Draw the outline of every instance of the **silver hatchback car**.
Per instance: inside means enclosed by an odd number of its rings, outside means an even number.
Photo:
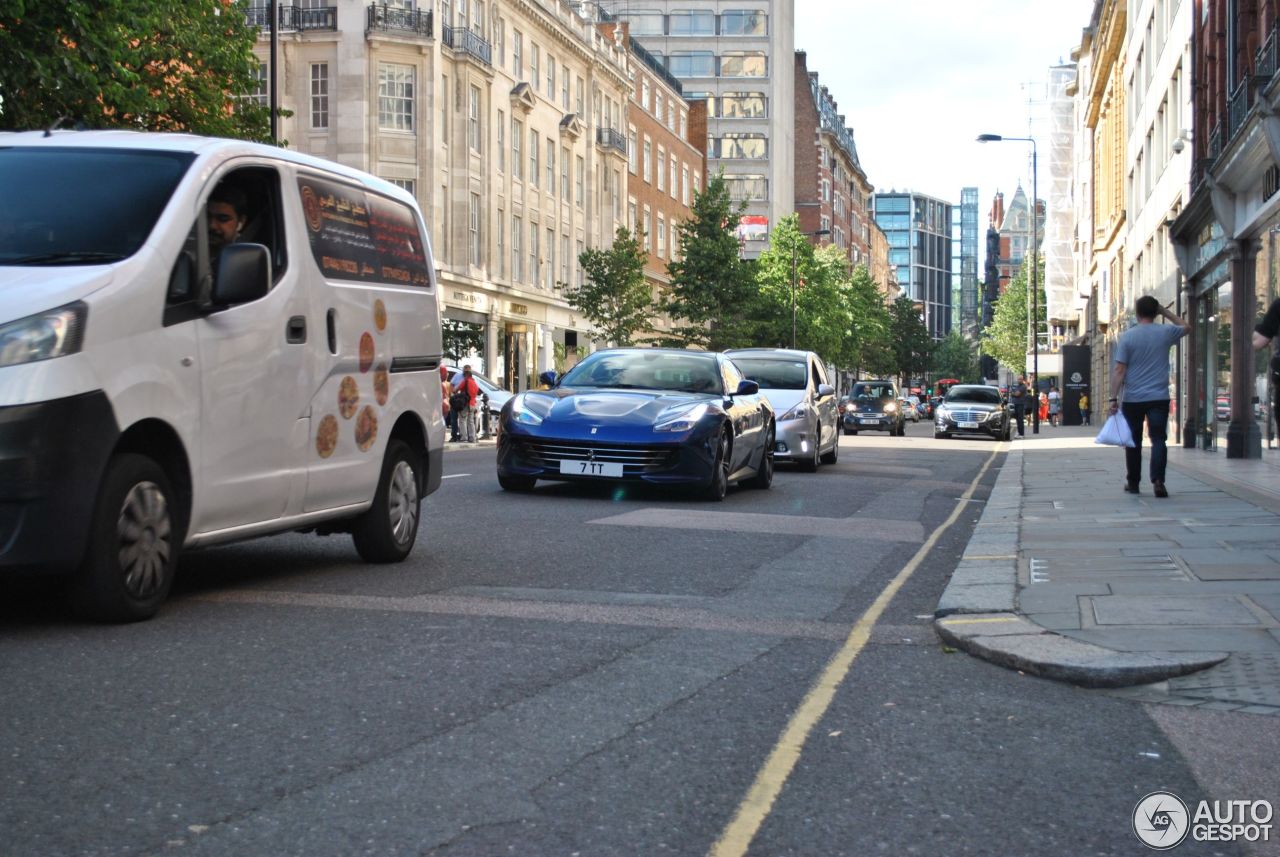
[[[830,383],[826,368],[816,353],[799,350],[762,348],[749,348],[725,352],[747,379],[755,381],[773,406],[776,414],[775,460],[795,462],[802,469],[813,473],[821,463],[835,464],[838,458],[840,430],[836,391]]]

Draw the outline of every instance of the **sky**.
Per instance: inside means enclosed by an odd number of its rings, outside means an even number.
[[[877,190],[913,190],[958,204],[962,186],[979,187],[979,228],[984,234],[993,194],[1003,190],[1007,204],[1020,180],[1030,196],[1030,144],[1011,142],[979,144],[974,139],[981,133],[1037,138],[1041,197],[1046,186],[1044,98],[1048,67],[1069,61],[1093,10],[1092,0],[796,0],[795,48],[806,51],[808,67],[829,90],[853,132],[863,170]]]

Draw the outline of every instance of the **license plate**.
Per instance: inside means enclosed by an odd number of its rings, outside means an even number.
[[[619,478],[623,476],[623,463],[574,460],[561,460],[560,465],[561,475],[610,477]]]
[[[963,421],[957,423],[959,429],[978,429],[978,422],[967,422]]]
[[[879,424],[880,420],[876,419],[859,419],[859,423],[865,425],[874,425]]]

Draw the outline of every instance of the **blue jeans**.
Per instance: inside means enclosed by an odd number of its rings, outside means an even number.
[[[1126,458],[1127,481],[1132,485],[1138,485],[1141,480],[1142,458],[1142,436],[1144,420],[1147,425],[1151,442],[1150,475],[1152,482],[1164,482],[1167,462],[1167,448],[1166,443],[1170,404],[1170,399],[1142,402],[1124,402],[1121,406],[1121,412],[1129,426],[1135,443],[1134,447],[1125,449]]]

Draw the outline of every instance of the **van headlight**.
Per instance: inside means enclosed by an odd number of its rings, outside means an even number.
[[[0,366],[12,366],[69,355],[77,352],[81,349],[88,306],[82,302],[76,302],[65,306],[26,317],[0,326]]]

